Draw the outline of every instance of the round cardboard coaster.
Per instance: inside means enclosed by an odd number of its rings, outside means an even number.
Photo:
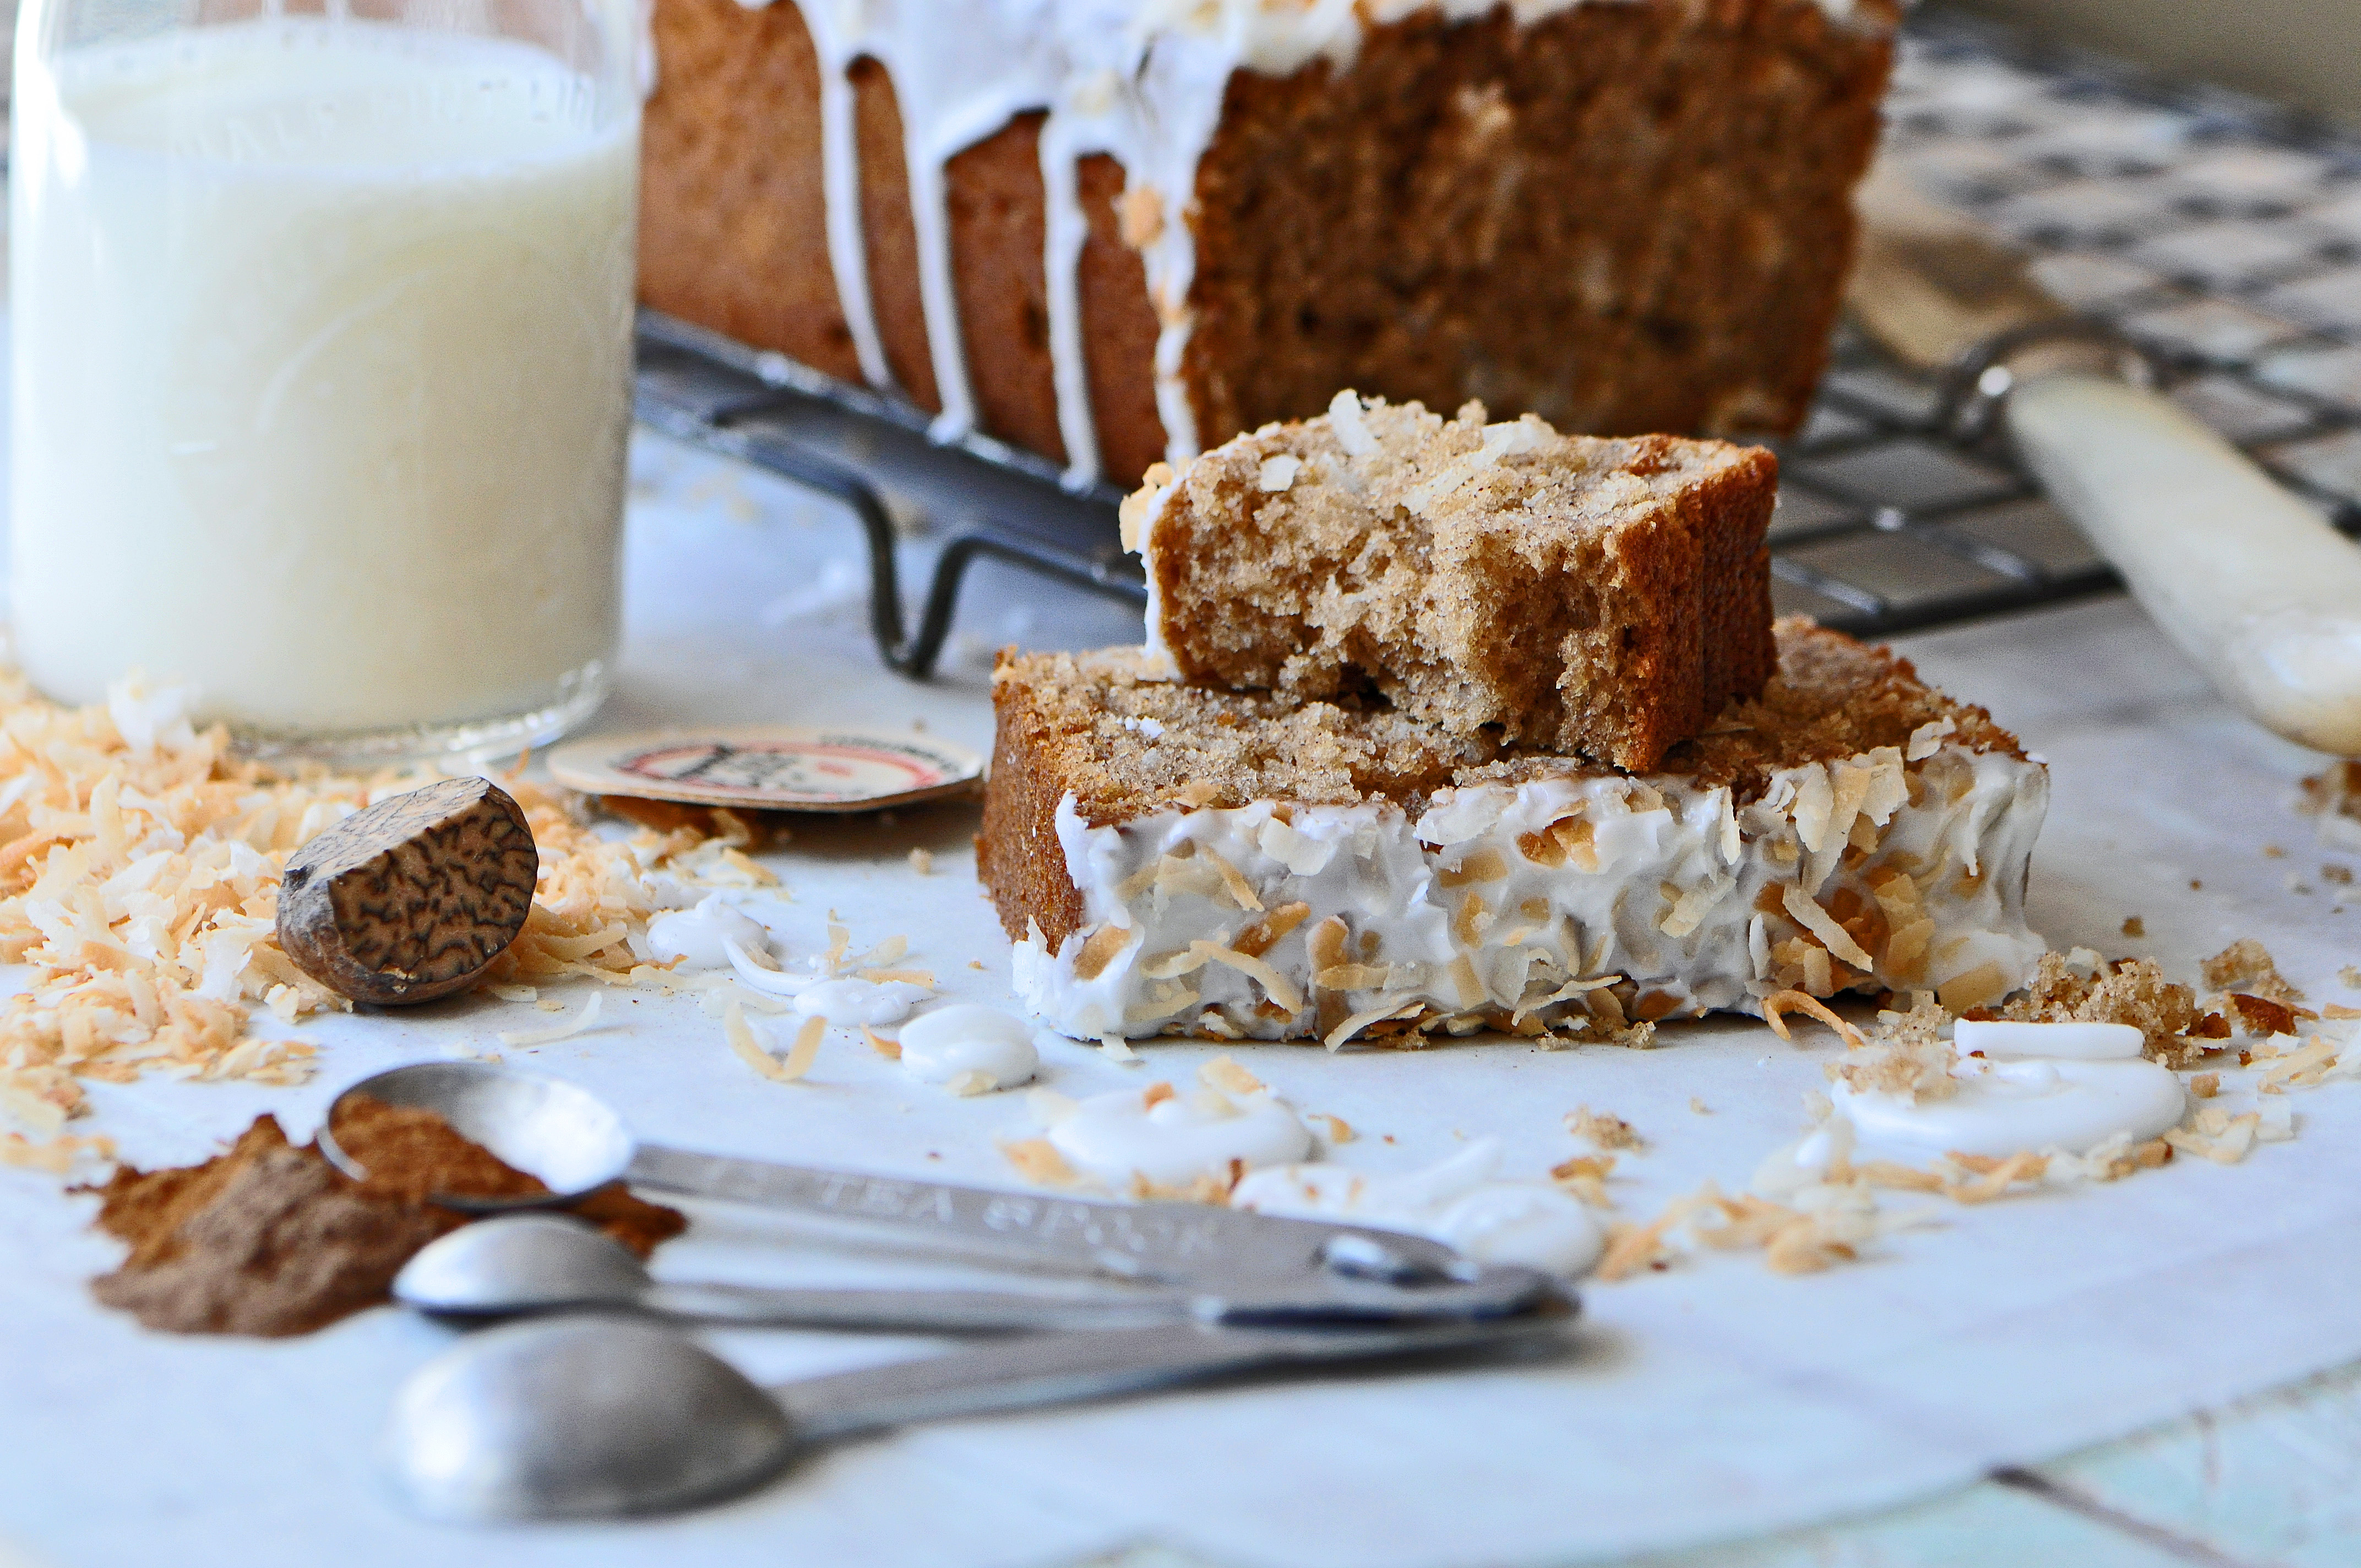
[[[758,727],[706,731],[679,731],[583,740],[559,747],[547,757],[552,774],[561,784],[588,793],[752,809],[834,812],[870,810],[972,793],[983,773],[983,759],[964,747],[931,737],[777,727]]]

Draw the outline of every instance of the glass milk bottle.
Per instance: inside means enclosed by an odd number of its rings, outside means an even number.
[[[598,704],[618,638],[619,550],[628,431],[639,115],[632,0],[328,0],[325,15],[286,0],[22,0],[15,60],[11,210],[13,617],[16,656],[38,688],[65,702],[92,703],[127,673],[196,688],[199,717],[227,720],[252,750],[347,762],[511,748],[554,737]]]

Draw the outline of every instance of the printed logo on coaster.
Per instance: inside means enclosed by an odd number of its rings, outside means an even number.
[[[548,759],[552,774],[561,784],[590,794],[628,795],[696,805],[807,811],[867,810],[970,793],[983,773],[983,758],[965,748],[929,737],[894,737],[867,732],[766,727],[703,732],[679,732],[587,740],[559,747]]]

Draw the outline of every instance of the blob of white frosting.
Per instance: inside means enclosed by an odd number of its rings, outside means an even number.
[[[928,988],[904,981],[873,981],[853,976],[815,981],[796,991],[794,1004],[798,1014],[827,1017],[839,1025],[895,1025],[908,1016],[913,1006],[931,994]]]
[[[768,929],[724,901],[720,894],[708,894],[689,909],[666,911],[650,921],[647,935],[649,948],[657,961],[677,959],[680,970],[728,968],[732,961],[725,943],[733,942],[752,953],[768,953]]]
[[[2129,1025],[2072,1022],[2053,1023],[1961,1020],[1954,1026],[1954,1045],[1961,1055],[1978,1052],[1993,1059],[2039,1058],[2092,1060],[2134,1060],[2141,1058],[2145,1038],[2141,1030]]]
[[[1032,1025],[1001,1009],[976,1003],[955,1003],[927,1014],[908,1023],[900,1035],[902,1066],[912,1076],[928,1083],[944,1083],[970,1071],[984,1075],[992,1090],[1009,1088],[1031,1080],[1038,1069],[1038,1055],[1032,1039]]]
[[[1408,1173],[1377,1174],[1326,1165],[1292,1165],[1254,1171],[1232,1193],[1232,1206],[1282,1217],[1331,1218],[1429,1236],[1479,1262],[1520,1264],[1573,1277],[1595,1265],[1603,1246],[1603,1234],[1586,1208],[1571,1195],[1542,1183],[1495,1180],[1501,1154],[1499,1139],[1485,1138],[1434,1166]]]
[[[1234,1160],[1248,1170],[1301,1160],[1312,1150],[1312,1135],[1292,1108],[1266,1091],[1236,1097],[1203,1089],[1148,1103],[1148,1092],[1126,1090],[1082,1099],[1048,1132],[1048,1139],[1071,1167],[1122,1189],[1137,1176],[1160,1186],[1183,1187],[1202,1178],[1227,1180]]]
[[[1839,1083],[1830,1091],[1837,1114],[1849,1122],[1860,1145],[1867,1147],[1926,1157],[1961,1152],[2002,1158],[2019,1152],[2060,1150],[2080,1156],[2119,1134],[2142,1142],[2178,1125],[2186,1111],[2185,1091],[2174,1072],[2147,1060],[2099,1060],[2065,1058],[1992,1061],[1970,1058],[1952,1069],[1958,1091],[1945,1098],[1914,1100],[1885,1092],[1858,1091]]]

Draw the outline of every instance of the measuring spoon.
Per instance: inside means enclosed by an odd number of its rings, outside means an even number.
[[[1099,1288],[1092,1294],[924,1288],[758,1288],[719,1283],[657,1281],[631,1252],[584,1222],[559,1214],[532,1213],[501,1216],[450,1233],[419,1251],[393,1279],[392,1293],[398,1302],[434,1317],[482,1321],[585,1309],[627,1310],[677,1321],[750,1326],[788,1326],[949,1332],[1126,1327],[1223,1317],[1224,1304],[1215,1298],[1121,1285]]]
[[[435,1193],[437,1204],[484,1214],[568,1203],[615,1180],[664,1191],[758,1204],[890,1238],[894,1245],[961,1254],[995,1262],[1213,1290],[1235,1304],[1253,1300],[1256,1315],[1394,1318],[1405,1315],[1492,1315],[1518,1310],[1554,1284],[1539,1271],[1506,1265],[1477,1265],[1431,1238],[1320,1220],[1280,1218],[1186,1202],[1126,1204],[803,1168],[635,1143],[620,1115],[588,1090],[564,1080],[481,1061],[443,1061],[401,1067],[363,1080],[339,1093],[317,1138],[322,1154],[350,1176],[367,1173],[333,1138],[337,1109],[357,1095],[436,1112],[462,1135],[553,1189],[548,1197],[511,1200]]]
[[[1546,1339],[1560,1333],[1575,1310],[1562,1291],[1521,1318],[1318,1329],[1184,1324],[1038,1335],[992,1342],[934,1357],[800,1380],[766,1391],[711,1353],[660,1327],[624,1319],[588,1317],[510,1325],[467,1339],[414,1373],[397,1396],[383,1450],[396,1485],[415,1512],[454,1524],[595,1517],[667,1511],[744,1491],[772,1477],[804,1452],[833,1441],[923,1420],[1099,1398],[1257,1369],[1355,1361]]]

